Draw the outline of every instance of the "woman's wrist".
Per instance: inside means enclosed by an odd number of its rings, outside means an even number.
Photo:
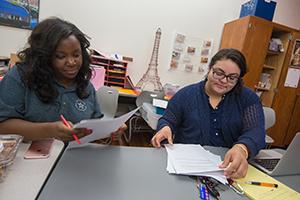
[[[240,149],[241,151],[242,153],[243,151],[243,155],[244,154],[246,159],[248,159],[249,153],[248,154],[248,150],[246,146],[247,145],[242,144],[238,143],[240,144],[235,144],[234,147],[236,147]]]

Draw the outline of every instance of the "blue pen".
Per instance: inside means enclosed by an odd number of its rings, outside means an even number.
[[[197,177],[197,186],[199,190],[199,194],[200,200],[210,200],[209,193],[207,189],[205,184],[204,184],[199,181],[199,177]]]
[[[205,200],[206,198],[206,190],[205,185],[201,184],[199,188],[200,198],[201,200]]]

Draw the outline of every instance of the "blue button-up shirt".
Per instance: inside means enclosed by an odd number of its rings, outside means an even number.
[[[66,88],[58,83],[56,82],[53,83],[59,94],[57,98],[52,103],[44,103],[37,97],[34,90],[28,88],[21,79],[17,65],[8,72],[0,83],[0,122],[10,118],[18,118],[33,122],[45,122],[58,121],[61,114],[65,115],[65,118],[75,124],[84,119],[99,118],[102,116],[99,106],[96,99],[95,90],[91,83],[88,85],[87,89],[89,96],[83,100],[79,98],[76,93],[76,85]]]

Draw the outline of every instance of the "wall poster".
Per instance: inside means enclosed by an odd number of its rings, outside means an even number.
[[[175,33],[175,36],[172,50],[170,66],[169,70],[178,70],[193,73],[202,73],[206,71],[208,66],[208,62],[212,51],[213,41],[212,39],[204,40],[200,38],[196,37],[192,37],[179,33]]]
[[[0,0],[0,25],[4,25],[9,26],[26,29],[32,29],[37,25],[39,16],[39,0]]]

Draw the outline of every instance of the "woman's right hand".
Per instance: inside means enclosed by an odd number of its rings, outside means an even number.
[[[167,140],[169,144],[173,144],[172,133],[172,132],[169,126],[166,126],[164,127],[155,134],[151,140],[152,145],[157,148],[160,148],[161,146],[160,142],[166,139],[167,139]]]
[[[51,129],[50,129],[52,137],[53,137],[56,139],[64,141],[73,141],[74,139],[72,133],[73,132],[78,136],[76,137],[81,138],[92,133],[92,130],[84,128],[80,128],[72,129],[74,128],[69,128],[60,121],[56,121],[58,122],[52,122],[51,125]],[[73,123],[69,122],[71,126],[73,125],[71,124]]]

